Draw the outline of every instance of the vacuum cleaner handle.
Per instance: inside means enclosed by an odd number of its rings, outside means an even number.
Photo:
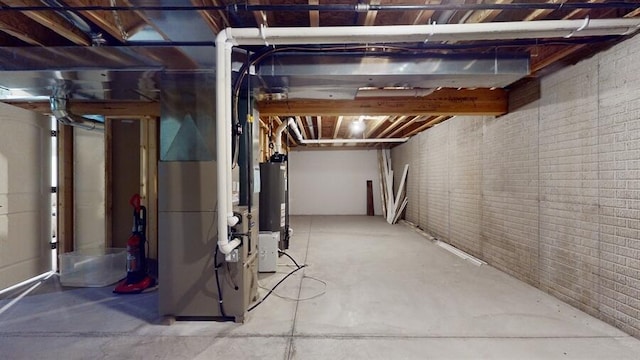
[[[129,203],[130,203],[131,206],[133,206],[136,212],[140,211],[141,203],[141,196],[138,194],[134,194],[131,198]]]

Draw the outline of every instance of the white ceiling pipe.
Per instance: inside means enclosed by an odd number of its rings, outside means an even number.
[[[301,140],[302,144],[333,144],[356,143],[402,143],[406,142],[410,138],[406,137],[404,138],[391,138],[369,139],[317,139]]]
[[[625,18],[619,19],[570,20],[555,20],[515,22],[415,25],[362,27],[323,27],[301,28],[235,28],[227,29],[230,41],[237,45],[263,45],[267,43],[271,45],[316,44],[373,43],[394,43],[417,42],[428,40],[437,41],[489,40],[566,37],[570,35],[575,37],[582,36],[603,35],[602,31],[609,35],[619,35],[628,34],[637,30],[640,25],[640,18]]]
[[[293,131],[296,136],[297,140],[301,143],[304,139],[297,124],[297,123],[294,118],[290,117],[288,120],[289,125],[290,127]]]
[[[562,20],[515,22],[418,25],[396,26],[352,27],[266,28],[228,28],[219,32],[216,39],[216,93],[217,149],[218,159],[217,163],[218,217],[218,242],[222,252],[238,246],[239,242],[228,243],[228,226],[232,221],[231,177],[231,138],[229,121],[231,121],[231,82],[230,75],[231,61],[231,47],[241,45],[264,45],[268,43],[272,45],[307,44],[398,43],[430,41],[498,40],[507,39],[548,38],[555,37],[605,35],[626,35],[637,31],[640,26],[640,17],[626,19]],[[371,141],[368,139],[350,139],[363,141]]]
[[[288,126],[291,128],[300,142],[303,141],[302,135],[301,134],[295,121],[291,116],[286,120],[281,122],[281,124],[277,127],[274,135],[275,137],[275,149],[276,153],[282,154],[282,134],[285,128]]]

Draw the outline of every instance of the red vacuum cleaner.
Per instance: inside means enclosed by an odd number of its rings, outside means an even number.
[[[127,242],[127,276],[115,288],[113,292],[119,294],[137,294],[154,288],[156,284],[156,280],[148,275],[147,260],[145,252],[146,234],[146,208],[140,204],[141,198],[139,194],[134,194],[130,200],[130,203],[134,209],[133,214],[134,223],[133,226],[133,231]]]

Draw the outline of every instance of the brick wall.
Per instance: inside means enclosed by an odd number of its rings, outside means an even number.
[[[482,176],[482,219],[481,236],[482,258],[496,267],[533,285],[538,285],[539,210],[538,203],[538,110],[537,103],[529,105],[517,112],[500,118],[486,118],[484,124]]]
[[[435,236],[481,258],[494,266],[640,338],[640,35],[592,58],[542,79],[540,100],[503,117],[458,117],[416,136],[407,143],[396,148],[415,170],[410,172],[408,183],[418,187],[409,191],[407,218]]]
[[[449,200],[449,241],[455,246],[474,255],[480,255],[480,244],[478,240],[482,215],[480,210],[482,169],[481,165],[482,157],[481,152],[483,123],[481,117],[469,118],[458,117],[448,121],[449,129]]]
[[[542,79],[541,91],[539,129],[540,225],[540,282],[541,288],[570,304],[592,314],[598,313],[598,144],[597,57],[582,62],[579,66],[570,67],[552,76]]]
[[[599,245],[600,303],[599,309],[601,317],[624,330],[637,336],[640,332],[640,152],[640,38],[636,37],[619,45],[599,57],[597,73],[598,98],[599,186]]]
[[[449,191],[449,154],[449,134],[450,122],[444,122],[434,128],[430,131],[425,132],[426,138],[426,143],[422,151],[426,151],[426,159],[427,165],[425,181],[426,179],[426,191],[427,199],[426,203],[427,219],[427,227],[432,234],[439,239],[445,241],[449,239],[449,206],[450,202]]]

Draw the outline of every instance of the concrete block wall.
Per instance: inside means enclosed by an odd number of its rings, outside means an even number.
[[[640,72],[640,40],[637,36],[630,41],[626,41],[599,57],[597,73],[598,77],[598,108],[599,202],[599,279],[600,283],[599,304],[600,316],[609,322],[624,330],[637,336],[640,332]]]
[[[640,35],[591,58],[541,79],[541,99],[517,111],[501,117],[457,117],[419,135],[394,150],[410,163],[409,184],[418,185],[410,194],[406,218],[441,240],[446,241],[486,261],[491,265],[555,296],[572,305],[640,338]]]
[[[539,122],[540,238],[540,284],[541,288],[570,304],[592,314],[598,314],[598,203],[598,90],[597,77],[598,57],[581,62],[580,66],[573,66],[552,76],[542,79]]]
[[[480,253],[480,243],[477,239],[480,232],[482,213],[478,211],[481,201],[482,154],[481,150],[483,125],[482,118],[465,119],[461,118],[455,118],[448,122],[449,134],[449,241],[455,246],[467,252],[476,254]]]
[[[482,137],[482,207],[478,210],[483,214],[479,240],[482,251],[478,255],[496,267],[536,287],[539,282],[538,274],[539,224],[538,190],[539,186],[538,169],[538,109],[537,104],[532,104],[513,114],[497,119],[487,117],[484,121],[484,131]]]
[[[426,187],[426,212],[428,215],[426,221],[427,227],[433,235],[443,240],[449,240],[449,212],[450,208],[449,185],[449,159],[450,155],[449,150],[449,133],[450,123],[445,122],[432,129],[424,134],[426,143],[426,161],[427,165],[426,170],[426,177],[421,179],[420,187]]]

